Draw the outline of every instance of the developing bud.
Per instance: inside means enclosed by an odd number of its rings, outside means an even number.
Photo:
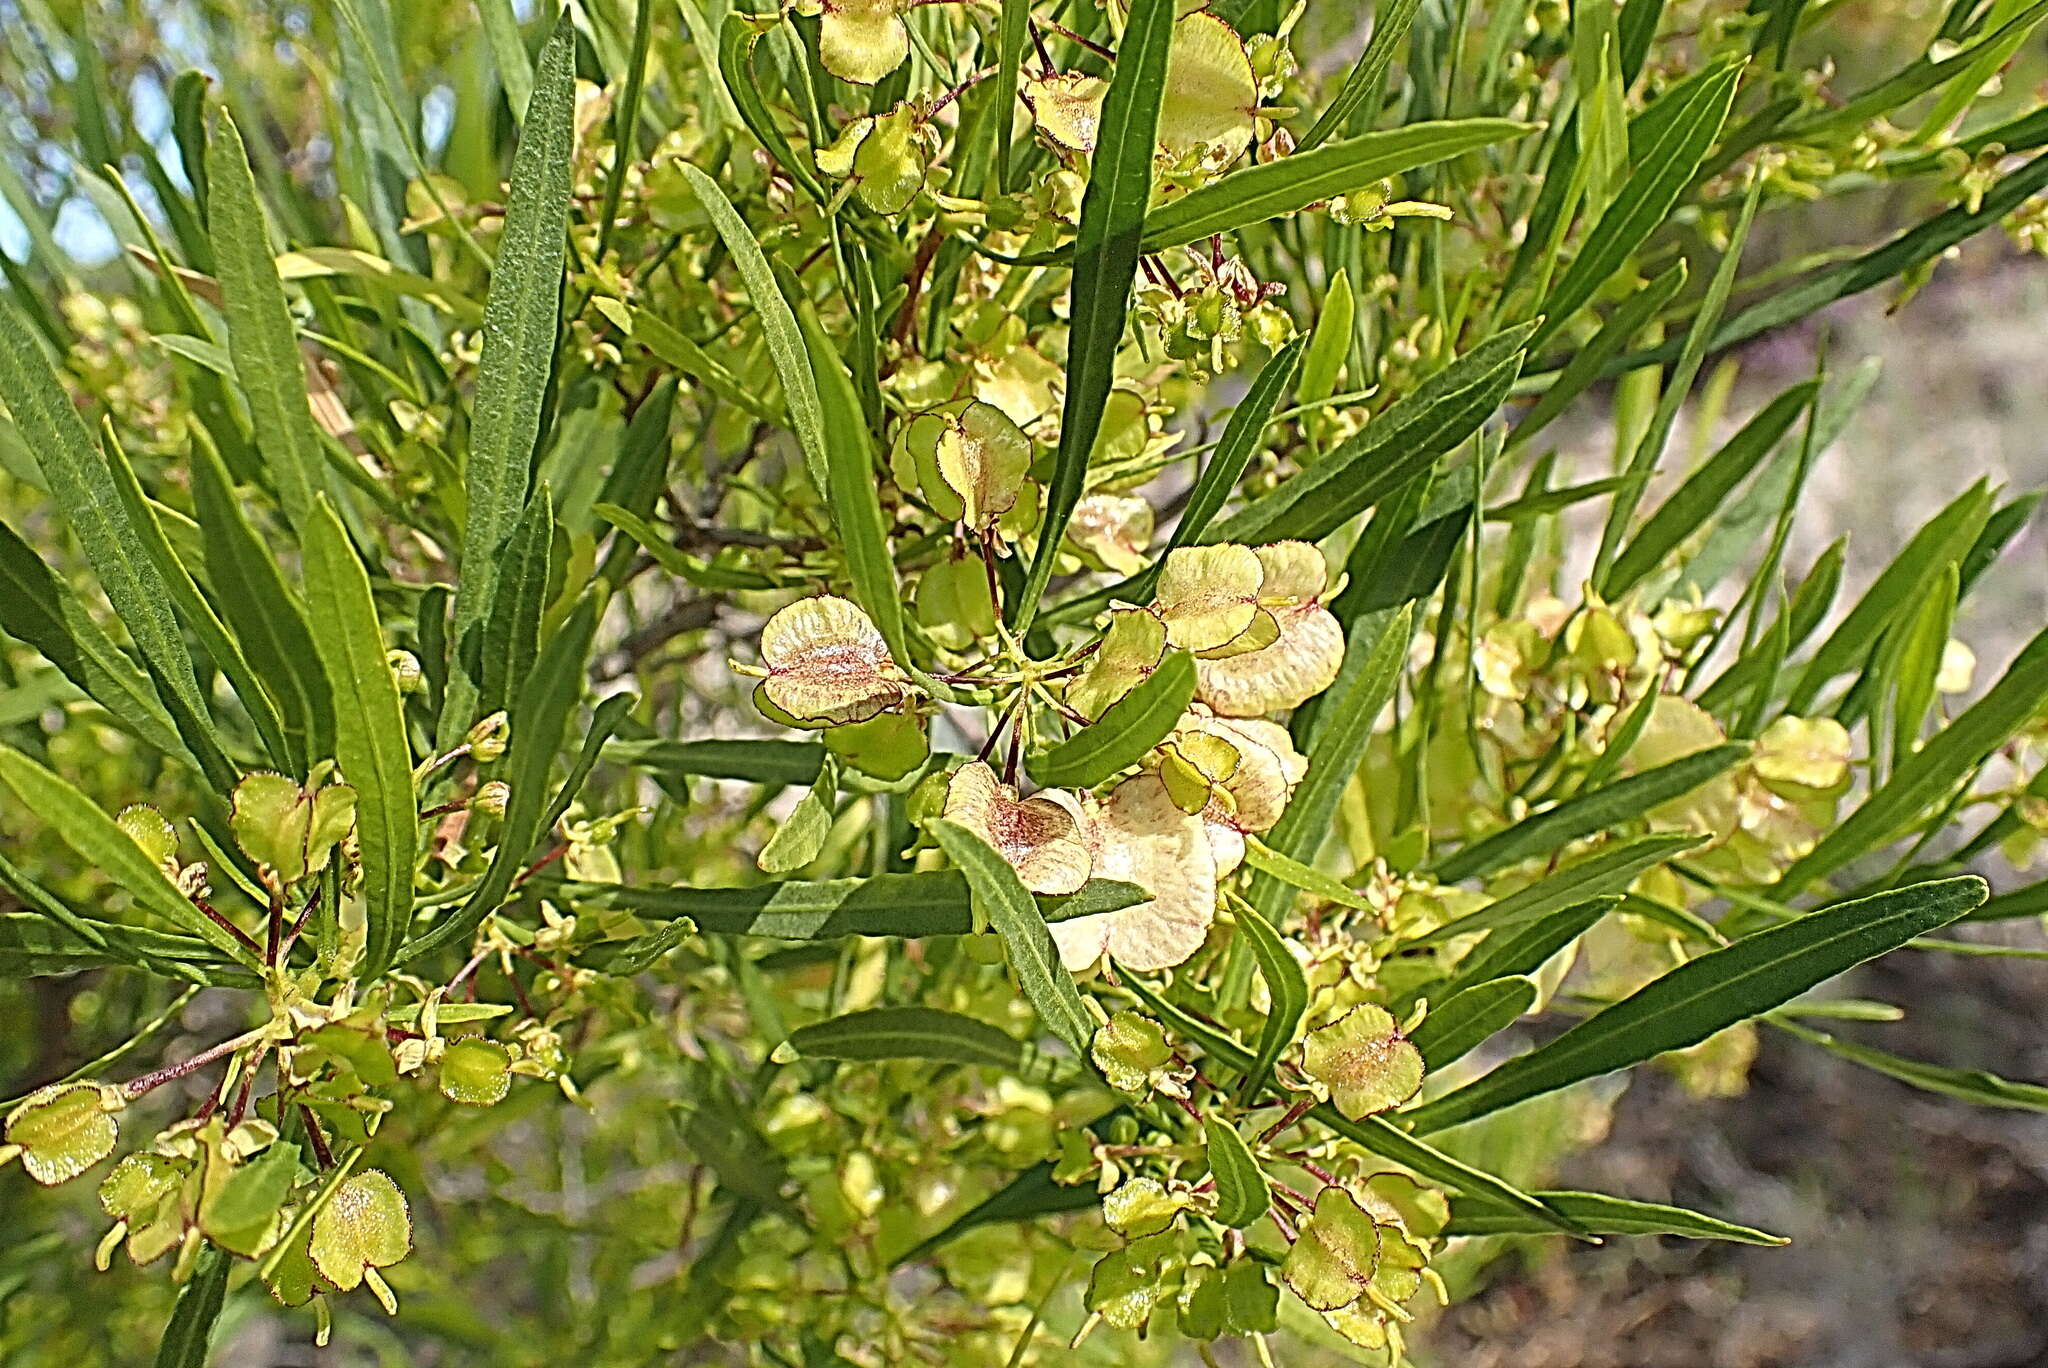
[[[507,782],[495,780],[481,785],[471,803],[472,809],[490,816],[502,818],[506,811],[511,793],[511,787]]]
[[[474,758],[481,763],[489,763],[503,756],[509,741],[509,725],[506,713],[501,709],[475,724],[465,737],[465,744]]]
[[[419,692],[424,686],[423,670],[417,658],[410,651],[394,650],[387,653],[387,662],[401,695],[409,695]]]

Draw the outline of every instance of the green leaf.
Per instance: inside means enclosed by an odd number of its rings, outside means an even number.
[[[1989,892],[1981,878],[1965,877],[1917,885],[1809,914],[1695,958],[1531,1052],[1515,1057],[1478,1079],[1406,1114],[1416,1133],[1425,1134],[1485,1116],[1517,1102],[1699,1042],[1725,1028],[1780,1006],[1841,972],[1964,916],[1983,902]]]
[[[833,522],[844,548],[854,597],[881,633],[898,665],[914,670],[907,643],[902,600],[879,494],[880,479],[872,448],[872,434],[847,371],[809,300],[800,300],[797,317],[809,357],[824,426],[825,491]]]
[[[331,703],[302,602],[286,582],[275,556],[251,523],[221,457],[208,441],[195,441],[192,454],[192,482],[195,510],[202,534],[209,594],[277,703],[288,745],[296,746],[301,773],[312,760],[332,755],[334,726]]]
[[[661,360],[729,402],[763,421],[778,422],[782,419],[773,406],[702,347],[653,314],[632,308],[607,296],[597,296],[591,304],[620,331]]]
[[[408,961],[456,944],[466,944],[485,917],[498,910],[549,824],[548,779],[571,716],[586,691],[589,650],[606,598],[600,586],[586,592],[563,625],[546,644],[542,657],[510,711],[511,741],[500,774],[512,787],[498,847],[491,863],[461,907],[414,941],[406,956]]]
[[[829,204],[830,196],[815,175],[808,149],[802,155],[793,149],[762,100],[763,83],[756,77],[753,67],[753,49],[762,32],[745,13],[729,13],[720,32],[717,60],[722,82],[741,121],[775,161],[819,205]],[[755,292],[755,286],[749,281],[749,292]]]
[[[83,863],[126,891],[141,908],[173,925],[190,930],[235,961],[254,963],[256,959],[246,946],[211,921],[177,891],[163,872],[115,822],[74,786],[19,751],[0,744],[0,781],[13,791],[25,811],[36,813],[40,821],[79,856]]]
[[[1193,700],[1196,673],[1193,658],[1185,652],[1169,651],[1165,659],[1142,683],[1105,711],[1102,717],[1059,744],[1027,757],[1027,768],[1034,782],[1047,787],[1091,788],[1139,761],[1171,733]]]
[[[514,119],[524,121],[534,85],[534,71],[511,0],[479,0],[479,13],[485,38]]]
[[[1540,397],[1519,420],[1510,434],[1510,448],[1522,447],[1569,406],[1571,402],[1602,377],[1607,363],[1657,318],[1688,277],[1687,263],[1682,260],[1647,282],[1616,307],[1589,343],[1575,349],[1569,361],[1552,377]]]
[[[1182,546],[1202,544],[1206,530],[1229,497],[1234,493],[1252,456],[1259,450],[1278,404],[1304,366],[1304,344],[1297,340],[1268,361],[1233,412],[1215,449],[1195,483],[1183,513],[1153,569],[1138,577],[1147,591],[1167,553]],[[1142,589],[1131,601],[1145,597]]]
[[[454,612],[457,667],[439,723],[437,742],[445,750],[477,719],[480,681],[464,664],[467,639],[481,628],[494,598],[499,566],[508,539],[527,504],[528,483],[555,360],[575,146],[575,31],[565,13],[539,55],[535,84],[510,173],[504,223],[485,306],[483,340],[464,477],[466,511]]]
[[[1432,1004],[1422,1023],[1410,1035],[1410,1041],[1420,1052],[1430,1073],[1450,1064],[1521,1017],[1534,1003],[1538,987],[1531,978],[1515,976],[1476,982]]]
[[[1521,366],[1530,324],[1498,334],[1443,368],[1320,460],[1292,475],[1230,517],[1209,528],[1202,541],[1254,544],[1289,538],[1317,541],[1398,489],[1468,438],[1500,405]]]
[[[1623,596],[1668,557],[1685,539],[1710,521],[1739,484],[1767,457],[1818,392],[1818,383],[1809,381],[1789,388],[1756,413],[1734,436],[1666,499],[1614,561],[1607,578],[1606,595],[1613,600]]]
[[[1765,185],[1760,174],[1753,174],[1729,242],[1688,327],[1685,348],[1664,377],[1654,410],[1622,472],[1624,479],[1611,500],[1594,560],[1593,583],[1606,598],[1619,597],[1611,576],[1612,560],[1637,509],[1644,484],[1655,475],[1673,426],[1705,359],[1710,336],[1735,285],[1743,253]]]
[[[1920,1089],[1979,1105],[2048,1112],[2048,1086],[2007,1079],[1986,1071],[1935,1065],[1880,1051],[1774,1017],[1772,1025],[1838,1056]]]
[[[201,1246],[192,1276],[179,1293],[177,1302],[157,1351],[154,1368],[205,1368],[210,1356],[211,1338],[224,1304],[232,1256],[220,1247],[207,1242]]]
[[[497,556],[492,601],[481,626],[477,713],[488,715],[507,706],[518,695],[540,652],[540,626],[554,569],[555,522],[551,494],[544,484],[534,495]]]
[[[1053,1164],[1045,1162],[1022,1172],[995,1193],[957,1217],[939,1231],[897,1256],[889,1266],[899,1267],[925,1259],[936,1250],[969,1231],[982,1226],[1031,1220],[1041,1216],[1060,1214],[1098,1206],[1100,1199],[1092,1185],[1066,1185],[1055,1182]]]
[[[239,644],[218,615],[208,595],[202,592],[170,543],[151,501],[145,496],[127,458],[109,426],[104,447],[109,471],[122,500],[130,529],[164,585],[176,618],[198,639],[204,652],[233,686],[273,763],[292,764],[294,759],[285,742],[283,726],[268,687],[244,657]]]
[[[1307,749],[1308,770],[1280,819],[1264,838],[1267,846],[1306,865],[1312,861],[1333,826],[1343,794],[1362,761],[1378,716],[1390,702],[1406,662],[1414,624],[1413,603],[1358,618],[1347,633],[1345,670],[1318,710],[1319,725]],[[1277,919],[1290,901],[1285,882],[1261,871],[1248,892],[1249,902],[1270,919]],[[1354,655],[1360,663],[1354,671],[1349,665]]]
[[[1271,1200],[1267,1178],[1242,1136],[1231,1124],[1211,1116],[1204,1121],[1207,1159],[1216,1184],[1217,1201],[1214,1219],[1228,1227],[1245,1228],[1265,1215]]]
[[[1839,870],[1850,861],[1887,843],[1929,806],[1947,794],[2048,704],[2048,631],[2041,632],[2024,647],[1996,685],[1915,752],[1900,759],[1889,779],[1817,843],[1816,847],[1783,874],[1779,887],[1787,895]]]
[[[831,830],[839,787],[837,762],[829,762],[821,766],[821,773],[813,786],[782,821],[759,853],[757,864],[767,874],[784,874],[810,863],[820,853]]]
[[[1434,873],[1439,882],[1448,883],[1483,877],[1510,865],[1558,851],[1573,841],[1640,817],[1645,812],[1693,791],[1735,765],[1750,752],[1747,743],[1731,743],[1704,749],[1564,801],[1463,848],[1441,862]]]
[[[723,778],[781,787],[814,784],[827,752],[821,743],[778,740],[721,740],[679,741],[654,740],[615,740],[605,747],[606,756],[617,763],[646,770],[658,779],[672,780],[693,777]]]
[[[59,580],[43,559],[5,523],[0,521],[0,629],[36,648],[68,679],[105,710],[119,726],[155,749],[198,770],[199,766],[146,676],[96,623],[77,594]]]
[[[12,308],[0,306],[0,395],[58,505],[77,536],[113,608],[134,641],[182,738],[215,788],[223,792],[234,783],[235,770],[227,759],[171,609],[169,589],[142,549],[106,460],[26,327]]]
[[[292,1143],[275,1142],[258,1157],[236,1169],[202,1201],[201,1219],[207,1231],[240,1232],[273,1219],[286,1200],[299,1170],[299,1145]]]
[[[1557,1211],[1570,1216],[1593,1235],[1661,1235],[1720,1240],[1763,1246],[1779,1246],[1789,1243],[1786,1238],[1674,1206],[1635,1201],[1593,1193],[1566,1191],[1544,1191],[1532,1194]],[[1466,1196],[1452,1199],[1450,1223],[1443,1232],[1446,1237],[1552,1233],[1526,1217]]]
[[[1622,900],[1618,892],[1580,902],[1509,929],[1495,930],[1458,965],[1457,973],[1439,992],[1448,996],[1495,979],[1537,972],[1551,957],[1587,931]]]
[[[1375,10],[1370,40],[1336,96],[1297,145],[1300,152],[1311,151],[1350,124],[1358,110],[1382,89],[1383,80],[1400,41],[1406,36],[1420,7],[1421,0],[1393,0],[1383,11]]]
[[[1251,1096],[1263,1089],[1275,1064],[1295,1039],[1312,997],[1303,969],[1273,926],[1256,908],[1246,903],[1236,909],[1237,928],[1245,937],[1268,991],[1269,1005],[1261,1021],[1257,1050],[1246,1076],[1246,1087]]]
[[[1312,204],[1373,185],[1377,181],[1536,131],[1539,125],[1498,118],[1472,118],[1448,121],[1426,121],[1365,135],[1238,169],[1165,204],[1145,221],[1141,250],[1157,252],[1294,213]]]
[[[410,749],[403,710],[365,568],[350,545],[337,516],[321,496],[303,528],[307,598],[315,645],[328,681],[336,729],[335,756],[343,776],[358,792],[357,829],[367,933],[361,978],[372,982],[390,966],[405,937],[413,911],[413,872],[418,828]]]
[[[777,1060],[811,1058],[861,1062],[910,1059],[988,1066],[1014,1072],[1025,1068],[1028,1047],[997,1027],[955,1012],[923,1007],[906,1006],[879,1008],[849,1013],[797,1029],[776,1052]]]
[[[1177,11],[1175,0],[1133,0],[1101,111],[1097,141],[1075,239],[1067,362],[1059,445],[1040,526],[1038,545],[1020,592],[1008,602],[1008,615],[1020,635],[1031,625],[1059,555],[1069,521],[1083,491],[1129,317],[1132,289],[1152,188],[1156,135]]]
[[[968,934],[978,929],[970,912],[970,886],[959,871],[926,871],[818,881],[786,881],[745,888],[648,887],[620,884],[563,884],[560,895],[580,905],[621,909],[652,918],[688,917],[707,933],[759,936],[794,941],[825,940],[848,936],[907,937]],[[1042,919],[1052,921],[1117,910],[1151,900],[1149,893],[1134,884],[1093,879],[1075,895],[1039,901]]]
[[[1715,141],[1726,118],[1746,62],[1725,59],[1692,76],[1666,93],[1652,109],[1660,115],[1654,132],[1634,156],[1634,170],[1596,224],[1587,231],[1584,247],[1542,302],[1543,321],[1528,345],[1536,349],[1552,339],[1636,251],[1655,229],[1665,223]]]
[[[1329,902],[1363,911],[1375,910],[1369,901],[1334,877],[1274,850],[1254,836],[1246,840],[1245,863],[1258,872],[1270,875],[1293,888]]]
[[[1993,508],[1989,484],[1981,480],[1923,525],[1814,653],[1786,699],[1785,710],[1795,715],[1806,715],[1825,686],[1837,676],[1864,663],[1875,649],[1881,635],[1896,619],[1915,609],[1949,564],[1960,562],[1983,528]]]
[[[1949,248],[1997,223],[2048,185],[2048,152],[2002,177],[1985,195],[1977,211],[1961,204],[1928,220],[1866,254],[1816,272],[1801,283],[1776,290],[1721,326],[1710,345],[1717,351],[1803,318],[1842,298],[1880,286],[1940,258]],[[1611,370],[1630,369],[1677,352],[1677,342],[1614,362]]]
[[[1077,1059],[1086,1059],[1096,1022],[1084,1004],[1053,943],[1044,917],[1010,865],[978,835],[955,823],[941,819],[929,827],[945,854],[967,878],[976,906],[1002,937],[1010,964],[1045,1025],[1067,1045]]]
[[[0,914],[0,977],[20,979],[53,976],[109,966],[140,966],[162,976],[221,986],[254,987],[259,982],[249,971],[227,964],[211,945],[195,937],[80,918],[72,912],[70,922],[50,918],[43,901],[36,901],[33,912]],[[23,890],[10,865],[0,869],[0,886],[19,897]],[[75,923],[84,925],[86,934],[73,929]]]
[[[1705,837],[1687,833],[1658,833],[1612,844],[1478,910],[1455,919],[1407,943],[1414,948],[1430,947],[1463,935],[1518,926],[1579,902],[1626,890],[1640,874],[1704,843]]]
[[[261,437],[256,444],[288,520],[303,539],[314,495],[326,485],[324,448],[310,408],[303,360],[244,142],[232,117],[223,108],[216,117],[206,148],[209,238],[214,254],[235,377],[249,405],[252,429]]]
[[[757,240],[716,183],[694,167],[684,163],[679,169],[721,238],[746,289],[783,390],[784,402],[812,483],[822,495],[830,490],[828,446],[813,364],[792,311]]]

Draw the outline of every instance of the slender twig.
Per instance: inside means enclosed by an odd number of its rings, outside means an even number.
[[[309,1144],[322,1171],[333,1168],[334,1158],[326,1137],[316,1117],[308,1105],[300,1102],[298,1109],[307,1133]]]
[[[201,912],[254,955],[262,956],[263,948],[254,938],[218,911],[204,898],[195,896],[190,900]]]

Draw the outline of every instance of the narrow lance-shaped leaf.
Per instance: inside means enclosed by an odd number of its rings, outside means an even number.
[[[1422,1055],[1427,1071],[1434,1072],[1459,1059],[1522,1016],[1534,1002],[1538,989],[1533,979],[1517,976],[1476,982],[1437,1001],[1433,994],[1430,1008],[1423,1022],[1410,1034],[1410,1041]]]
[[[1472,434],[1500,405],[1519,370],[1529,324],[1494,336],[1441,370],[1326,456],[1296,473],[1231,516],[1211,526],[1201,541],[1255,543],[1292,538],[1316,541],[1403,486]]]
[[[267,683],[251,666],[208,595],[202,592],[169,540],[151,501],[146,497],[127,458],[109,424],[102,449],[127,515],[127,520],[141,548],[162,579],[177,619],[189,630],[228,681],[246,709],[271,763],[287,767],[305,764],[304,758],[295,761],[286,744],[283,725]]]
[[[1456,852],[1438,866],[1435,876],[1445,884],[1484,876],[1521,860],[1539,857],[1561,849],[1572,841],[1639,817],[1643,812],[1693,791],[1740,761],[1751,749],[1743,743],[1731,743],[1699,751],[1557,804]]]
[[[4,523],[0,521],[0,628],[37,649],[68,679],[103,708],[124,729],[162,753],[199,768],[143,671],[103,632],[74,591],[60,581],[41,556]]]
[[[2043,1112],[2048,1112],[2048,1086],[2005,1078],[1987,1071],[1935,1065],[1874,1049],[1773,1016],[1770,1024],[1851,1062],[1920,1089],[1979,1105]]]
[[[479,633],[479,700],[475,711],[487,715],[504,707],[519,692],[539,653],[541,620],[554,567],[553,554],[556,529],[551,494],[544,484],[529,502],[499,556],[492,601]]]
[[[994,849],[974,833],[948,820],[935,822],[930,829],[943,850],[966,877],[979,907],[1003,940],[1012,968],[1047,1028],[1067,1044],[1076,1058],[1087,1059],[1089,1042],[1096,1025],[1061,960],[1042,915],[1015,872]]]
[[[1348,126],[1366,101],[1378,93],[1399,44],[1412,25],[1422,0],[1394,0],[1386,6],[1375,10],[1370,38],[1365,50],[1333,100],[1298,144],[1299,152],[1311,151]]]
[[[655,887],[617,884],[561,884],[561,895],[579,904],[626,910],[648,918],[688,917],[706,933],[748,935],[795,941],[826,940],[849,936],[908,937],[967,934],[977,929],[971,911],[971,888],[962,872],[946,870],[814,881],[787,880],[744,888]],[[1074,895],[1036,899],[1043,920],[1053,921],[1114,911],[1150,900],[1150,894],[1135,884],[1093,879]]]
[[[206,147],[210,240],[214,255],[235,378],[250,407],[251,419],[268,474],[289,521],[303,538],[315,491],[325,487],[323,445],[309,405],[305,370],[293,321],[275,262],[271,240],[242,137],[224,108],[217,117]]]
[[[795,315],[776,282],[775,276],[751,231],[714,181],[693,166],[683,165],[682,174],[720,236],[747,291],[783,391],[784,402],[810,478],[821,494],[829,489],[827,445],[816,380]]]
[[[1601,593],[1611,598],[1619,594],[1612,587],[1611,564],[1640,499],[1642,485],[1656,469],[1678,415],[1705,358],[1711,335],[1733,290],[1745,246],[1763,191],[1763,177],[1758,173],[1751,178],[1750,187],[1724,253],[1690,325],[1685,346],[1666,378],[1652,416],[1623,472],[1630,479],[1615,492],[1595,555],[1593,581]]]
[[[1261,1091],[1280,1057],[1295,1040],[1310,1001],[1310,992],[1304,971],[1276,930],[1256,908],[1248,904],[1237,907],[1237,927],[1247,940],[1267,988],[1269,1003],[1261,1024],[1256,1054],[1247,1073],[1245,1086],[1253,1097]]]
[[[1020,633],[1029,627],[1039,609],[1070,520],[1082,494],[1115,371],[1115,361],[1129,317],[1129,307],[1152,184],[1155,141],[1177,8],[1173,0],[1133,0],[1100,118],[1096,152],[1082,203],[1074,251],[1067,372],[1058,450],[1039,531],[1039,543],[1021,590],[1008,605],[1008,616]]]
[[[1531,1194],[1550,1207],[1575,1219],[1590,1235],[1657,1235],[1719,1240],[1762,1246],[1780,1246],[1790,1242],[1783,1237],[1679,1207],[1575,1191],[1541,1191]],[[1552,1233],[1526,1216],[1468,1196],[1452,1198],[1450,1221],[1443,1233],[1450,1237]]]
[[[204,1368],[209,1361],[212,1336],[224,1305],[229,1274],[233,1260],[226,1250],[210,1242],[201,1244],[193,1274],[180,1292],[154,1361],[155,1368]]]
[[[1530,346],[1538,347],[1555,336],[1660,224],[1664,223],[1717,137],[1730,108],[1744,63],[1725,61],[1700,72],[1666,94],[1654,110],[1670,105],[1658,130],[1634,158],[1635,168],[1597,224],[1588,232],[1585,246],[1540,305],[1545,318]]]
[[[1338,693],[1325,698],[1321,714],[1324,720],[1308,750],[1308,771],[1265,841],[1268,846],[1304,864],[1311,864],[1331,828],[1344,791],[1362,760],[1378,717],[1393,697],[1413,634],[1414,606],[1406,604],[1357,620],[1347,636],[1347,658],[1356,652],[1362,663],[1355,671],[1339,674]],[[1262,872],[1252,883],[1248,900],[1270,919],[1277,919],[1290,900],[1286,883]]]
[[[1889,779],[1783,874],[1780,887],[1790,893],[1835,872],[1855,858],[1876,849],[1899,834],[1914,817],[1951,790],[2048,703],[2048,631],[2041,632],[2025,646],[1996,685],[1923,746],[1900,760]]]
[[[304,529],[306,590],[315,645],[328,682],[335,721],[335,755],[345,780],[357,790],[357,830],[367,931],[361,977],[371,982],[390,966],[404,938],[412,913],[417,814],[411,758],[403,710],[365,568],[350,545],[338,519],[323,499],[317,501]]]
[[[824,428],[825,488],[833,522],[842,542],[855,597],[888,644],[894,660],[907,670],[916,670],[909,651],[898,584],[879,495],[879,481],[868,424],[847,369],[808,300],[800,300],[797,317],[812,373]]]
[[[1458,965],[1458,972],[1440,991],[1449,996],[1465,988],[1510,975],[1533,974],[1556,953],[1583,934],[1621,901],[1621,894],[1609,894],[1572,905],[1512,928],[1494,931]]]
[[[1530,133],[1540,125],[1493,117],[1448,121],[1427,121],[1370,134],[1239,169],[1162,206],[1145,224],[1141,250],[1157,252],[1297,212],[1307,206],[1437,162]]]
[[[585,692],[589,650],[605,598],[601,587],[587,591],[561,629],[554,634],[510,711],[511,741],[499,773],[512,787],[496,855],[461,907],[413,942],[406,955],[408,961],[467,941],[486,916],[496,911],[512,888],[548,821],[548,779],[570,718]]]
[[[301,600],[288,584],[273,553],[250,522],[223,460],[207,441],[197,441],[192,452],[192,484],[195,507],[205,548],[206,576],[215,603],[276,698],[289,740],[309,759],[332,755],[333,720],[331,703]]]
[[[1416,1133],[1425,1134],[1479,1118],[1518,1102],[1699,1042],[1729,1026],[1769,1011],[1845,970],[1958,919],[1982,903],[1989,892],[1982,879],[1965,877],[1915,886],[1811,913],[1698,957],[1580,1023],[1540,1048],[1512,1059],[1483,1076],[1406,1114]]]
[[[993,1025],[957,1013],[932,1008],[907,1006],[878,1008],[846,1014],[796,1029],[776,1052],[777,1059],[813,1058],[863,1062],[910,1059],[980,1065],[1014,1071],[1026,1065],[1027,1047]]]
[[[1994,183],[1975,210],[1964,204],[1951,208],[1860,257],[1819,270],[1801,283],[1774,291],[1718,328],[1710,346],[1716,351],[1805,317],[1842,298],[1873,289],[1935,260],[1953,246],[1995,224],[2048,185],[2048,153],[2042,153]],[[1676,355],[1682,343],[1677,339],[1658,347],[1617,359],[1606,368],[1610,376]]]
[[[1576,903],[1625,890],[1645,871],[1703,843],[1705,837],[1683,832],[1653,834],[1606,846],[1482,908],[1455,919],[1409,943],[1417,949],[1443,943],[1458,936],[1511,927],[1534,920]]]
[[[1027,767],[1033,779],[1043,786],[1090,788],[1137,762],[1171,733],[1193,699],[1196,673],[1192,656],[1174,650],[1140,685],[1107,709],[1101,718],[1061,743],[1028,758]]]
[[[509,181],[505,220],[486,302],[477,389],[464,474],[466,513],[454,614],[456,667],[440,719],[437,742],[445,750],[476,721],[479,680],[465,664],[468,637],[480,630],[494,597],[500,553],[527,503],[530,472],[555,356],[571,193],[575,130],[575,33],[566,13],[543,49]]]
[[[1265,1215],[1271,1200],[1267,1178],[1241,1134],[1225,1120],[1211,1116],[1204,1121],[1207,1160],[1216,1185],[1217,1201],[1214,1218],[1226,1227],[1240,1228],[1249,1226]]]
[[[163,871],[119,825],[73,785],[18,750],[0,744],[0,782],[13,792],[23,811],[32,812],[86,864],[133,897],[138,905],[171,924],[191,931],[232,958],[247,964],[255,959],[247,945],[209,919],[175,889]]]
[[[171,611],[168,587],[142,550],[106,461],[25,324],[11,307],[0,305],[0,394],[57,503],[79,539],[109,601],[135,643],[180,734],[211,783],[222,793],[232,787],[237,772],[227,759],[206,702],[199,690],[192,661]]]
[[[1785,710],[1804,716],[1830,681],[1868,658],[1887,628],[1900,616],[1915,609],[1933,583],[1973,545],[1991,512],[1992,498],[1988,483],[1981,480],[1923,525],[1813,654],[1791,690]]]
[[[1575,349],[1563,369],[1549,377],[1541,395],[1516,424],[1508,440],[1511,450],[1525,445],[1603,375],[1605,364],[1644,330],[1685,283],[1689,266],[1682,259],[1638,289],[1615,308],[1589,343]]]
[[[1707,523],[1736,488],[1768,456],[1817,393],[1817,382],[1807,381],[1785,390],[1759,411],[1663,503],[1616,558],[1608,573],[1606,594],[1615,599],[1625,594],[1660,564],[1688,536]]]

